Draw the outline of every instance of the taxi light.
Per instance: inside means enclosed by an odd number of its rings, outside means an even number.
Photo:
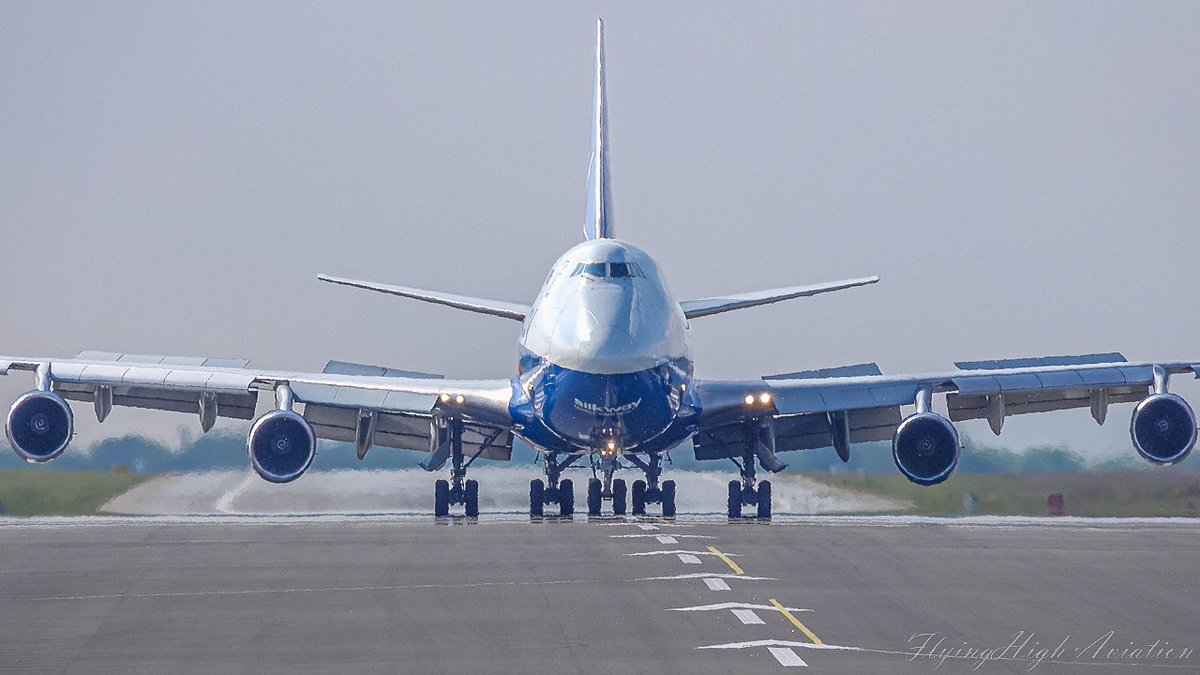
[[[443,403],[448,403],[450,400],[450,395],[446,393],[442,393],[444,394],[441,394],[440,399]]]
[[[458,404],[463,404],[465,400],[465,397],[461,394],[460,394],[455,397],[455,402]]]
[[[753,405],[755,398],[753,395],[748,394],[745,398],[745,404],[749,406],[749,405]]]
[[[770,403],[772,398],[770,393],[765,392],[761,394],[760,399],[761,403],[765,405]]]
[[[615,450],[616,446],[615,441],[614,441],[609,440],[607,444],[607,447],[610,451]]]

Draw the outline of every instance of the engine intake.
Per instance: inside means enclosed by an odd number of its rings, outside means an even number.
[[[46,391],[34,390],[21,395],[12,405],[7,418],[6,431],[9,442],[14,451],[26,461],[35,462],[45,462],[60,456],[69,443],[73,433],[73,415],[70,407],[65,400],[56,394]]]
[[[290,410],[275,410],[262,415],[254,424],[249,433],[247,443],[252,466],[256,473],[265,480],[275,483],[287,483],[300,477],[310,466],[315,456],[316,440],[312,428],[302,416]]]
[[[1133,443],[1139,454],[1152,463],[1160,465],[1170,465],[1182,461],[1191,451],[1197,440],[1196,420],[1192,408],[1179,395],[1168,393],[1152,394],[1138,404],[1133,413],[1130,430]]]
[[[935,485],[947,479],[957,466],[960,447],[957,431],[947,419],[935,413],[924,412],[911,415],[903,420],[894,434],[892,445],[894,461],[899,471],[912,482],[925,486]]]

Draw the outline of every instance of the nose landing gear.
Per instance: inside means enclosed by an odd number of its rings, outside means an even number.
[[[593,458],[592,465],[593,478],[589,478],[587,502],[589,516],[600,516],[604,501],[611,501],[614,516],[622,516],[626,514],[628,506],[628,486],[625,480],[613,478],[613,474],[619,466],[616,456],[612,455],[601,454],[599,461]],[[596,472],[602,472],[603,478],[598,477]]]

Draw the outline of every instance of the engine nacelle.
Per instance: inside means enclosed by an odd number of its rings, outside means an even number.
[[[7,418],[6,431],[9,444],[19,456],[30,462],[45,462],[60,456],[69,443],[73,433],[73,415],[69,404],[58,395],[48,391],[34,390],[21,395],[12,405]]]
[[[1197,440],[1196,420],[1192,408],[1180,396],[1170,393],[1151,394],[1138,404],[1133,413],[1130,430],[1132,441],[1139,454],[1152,463],[1160,465],[1170,465],[1182,461],[1191,451]]]
[[[953,425],[945,418],[933,412],[924,412],[908,416],[901,422],[894,435],[892,445],[894,461],[900,472],[912,482],[925,486],[935,485],[947,479],[956,468],[960,451],[959,436]]]
[[[261,478],[274,483],[287,483],[300,477],[311,465],[316,453],[316,438],[310,425],[301,415],[289,410],[274,410],[263,415],[254,423],[249,433],[247,443],[252,467]]]

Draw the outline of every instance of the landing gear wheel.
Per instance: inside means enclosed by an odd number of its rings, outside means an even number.
[[[759,482],[757,490],[757,517],[760,519],[770,519],[772,507],[772,490],[770,481],[763,480]]]
[[[559,504],[561,516],[572,516],[574,512],[574,499],[573,482],[569,479],[564,479],[559,482]]]
[[[741,482],[737,480],[731,480],[728,485],[728,500],[727,505],[729,518],[740,518],[742,514],[742,505]]]
[[[449,482],[446,480],[437,480],[435,483],[435,517],[449,516],[450,495]]]
[[[676,505],[675,501],[676,491],[676,484],[674,480],[667,480],[662,483],[661,490],[662,494],[661,499],[663,516],[670,518],[675,517],[676,513]]]
[[[587,491],[587,507],[589,516],[600,516],[602,507],[602,488],[601,481],[596,478],[591,478],[588,482]]]
[[[474,518],[479,516],[479,512],[478,493],[479,489],[478,481],[473,479],[467,479],[464,486],[465,516]]]
[[[638,479],[632,485],[632,515],[637,516],[641,516],[645,515],[646,509],[646,495],[647,485],[645,481]]]
[[[627,485],[624,479],[614,479],[612,482],[612,491],[613,495],[612,499],[614,515],[623,516],[626,514],[627,506]]]
[[[545,487],[544,482],[540,479],[532,479],[530,485],[530,516],[542,517],[544,513],[544,493]]]

